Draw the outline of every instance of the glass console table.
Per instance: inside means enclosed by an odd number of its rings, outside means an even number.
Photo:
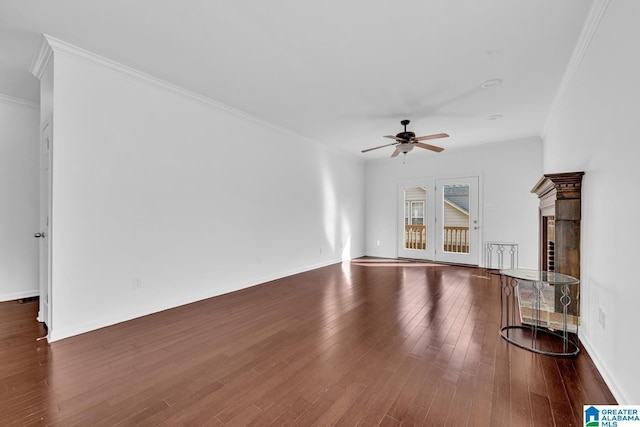
[[[525,269],[507,269],[500,271],[501,289],[501,324],[500,335],[507,341],[522,348],[542,354],[556,356],[574,356],[580,351],[576,340],[572,336],[577,336],[579,320],[578,313],[579,280],[573,277],[558,273]],[[572,295],[577,297],[573,302]]]

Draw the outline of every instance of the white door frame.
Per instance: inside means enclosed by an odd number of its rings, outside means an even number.
[[[51,115],[41,124],[40,141],[40,227],[39,233],[44,233],[43,237],[39,238],[40,254],[40,291],[38,321],[46,324],[50,334],[52,327],[51,281],[51,240],[50,236],[51,222],[51,190],[52,146],[52,124]]]

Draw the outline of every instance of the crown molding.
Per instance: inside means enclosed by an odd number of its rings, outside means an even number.
[[[543,139],[545,138],[553,121],[565,99],[573,82],[577,72],[596,32],[603,16],[611,0],[594,0],[573,52],[553,101],[544,125],[542,135]]]
[[[201,103],[243,118],[259,125],[285,133],[320,147],[326,147],[309,138],[282,127],[219,102],[200,94],[183,88],[135,69],[58,39],[47,35],[43,35],[43,44],[32,65],[32,73],[40,79],[48,62],[53,54],[60,55],[111,71],[131,78],[158,88],[163,89]]]
[[[350,158],[360,160],[357,156],[346,153],[334,147],[324,145],[306,136],[297,133],[291,130],[222,103],[200,94],[181,87],[117,62],[48,35],[43,34],[43,41],[38,55],[34,58],[30,70],[40,80],[53,54],[61,55],[126,76],[157,88],[168,91],[216,109],[221,110],[259,125],[291,136],[314,146],[322,150],[327,150],[333,153]]]
[[[16,105],[25,106],[31,108],[38,109],[41,107],[38,103],[27,100],[6,95],[2,94],[0,94],[0,102]]]
[[[53,51],[48,41],[48,35],[43,35],[43,36],[39,51],[33,59],[31,64],[29,70],[36,78],[41,79],[46,69],[53,54]]]

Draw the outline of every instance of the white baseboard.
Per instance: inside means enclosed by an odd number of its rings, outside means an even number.
[[[587,351],[591,359],[611,392],[619,405],[630,405],[632,403],[617,386],[609,372],[605,363],[603,363],[594,347],[592,346],[587,337],[581,335],[579,338],[582,345]]]
[[[31,290],[13,293],[4,294],[0,294],[0,302],[3,302],[16,300],[24,298],[34,297],[39,296],[39,289],[35,289],[37,290]]]

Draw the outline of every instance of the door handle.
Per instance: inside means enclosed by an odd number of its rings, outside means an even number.
[[[34,236],[36,238],[43,238],[45,237],[45,233],[43,232],[37,232],[39,233],[35,233]]]

